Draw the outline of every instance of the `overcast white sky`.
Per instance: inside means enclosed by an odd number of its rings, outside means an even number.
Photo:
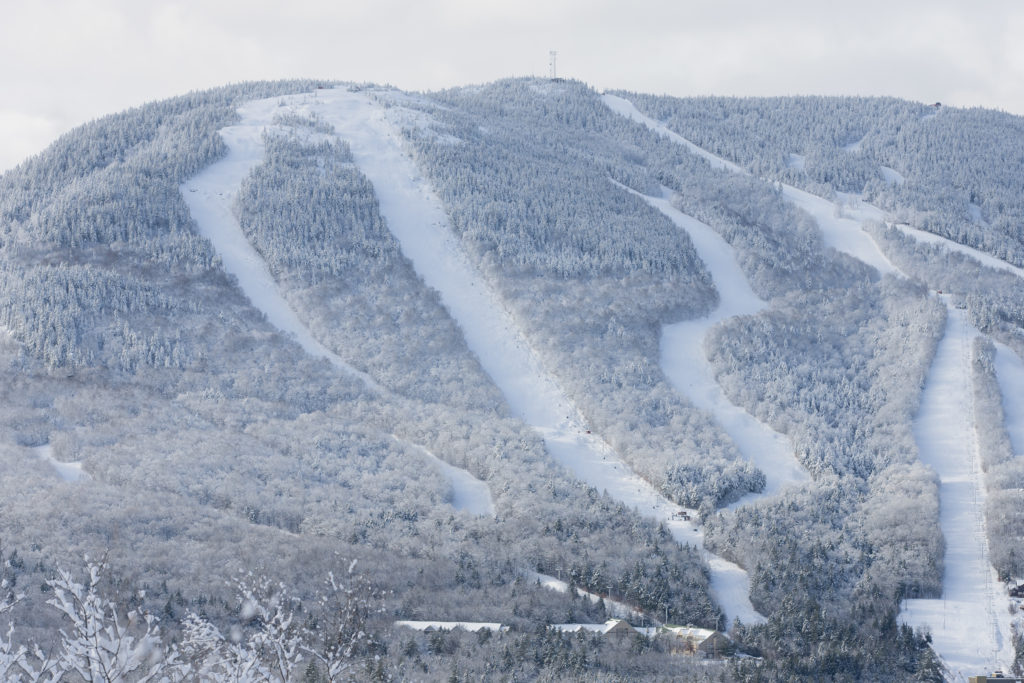
[[[305,77],[378,82],[418,90],[485,82],[503,77],[547,74],[549,50],[558,50],[558,75],[581,79],[599,89],[616,88],[677,95],[712,94],[731,95],[840,94],[887,95],[966,106],[989,106],[1024,115],[1024,0],[779,0],[291,0],[0,0],[0,171],[47,146],[57,135],[90,119],[156,99],[241,80]]]

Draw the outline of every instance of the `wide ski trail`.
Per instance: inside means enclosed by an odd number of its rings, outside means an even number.
[[[934,648],[958,681],[981,672],[1010,667],[1014,657],[1009,613],[1005,603],[1005,592],[989,559],[984,513],[985,489],[975,433],[970,364],[972,340],[979,333],[970,326],[963,311],[949,305],[945,335],[940,343],[922,395],[920,410],[913,427],[922,462],[934,468],[940,478],[940,523],[946,543],[942,598],[907,600],[899,619],[914,627],[926,627],[931,631]]]
[[[509,310],[467,256],[451,228],[441,202],[402,147],[400,133],[386,118],[386,110],[363,93],[338,89],[320,92],[314,106],[319,118],[333,126],[340,137],[348,142],[359,170],[373,183],[382,214],[402,249],[426,284],[440,292],[441,300],[462,329],[468,345],[503,394],[515,414],[541,434],[549,453],[576,477],[651,518],[664,523],[677,541],[703,548],[703,535],[689,523],[675,518],[681,510],[625,465],[602,439],[587,432],[583,418],[529,344]],[[749,601],[749,577],[740,567],[707,552],[713,594],[731,622],[738,617],[746,623],[758,623],[764,620]]]

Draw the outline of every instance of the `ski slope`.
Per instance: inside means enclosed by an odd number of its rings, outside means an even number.
[[[280,112],[280,97],[248,102],[238,109],[242,122],[218,131],[229,149],[227,155],[186,181],[181,187],[182,194],[201,235],[210,240],[221,259],[225,270],[235,277],[241,290],[272,325],[289,335],[310,355],[326,359],[343,372],[359,379],[369,388],[379,392],[384,391],[370,376],[354,368],[339,356],[319,342],[282,295],[264,260],[247,239],[233,211],[233,207],[242,181],[264,158],[263,132],[271,127],[274,115]]]
[[[467,470],[453,466],[441,459],[425,448],[416,444],[393,437],[400,443],[422,454],[432,466],[436,468],[448,482],[452,489],[452,496],[451,505],[454,509],[465,511],[478,516],[495,516],[495,506],[491,492],[487,484],[474,476]]]
[[[46,444],[32,448],[37,457],[47,462],[54,470],[60,479],[66,482],[76,482],[91,479],[90,475],[84,470],[81,462],[62,462],[55,459],[53,453],[53,448],[50,444]]]
[[[616,618],[638,621],[650,617],[636,608],[624,603],[577,588],[575,588],[577,594],[595,604],[604,601],[607,613]],[[561,593],[568,593],[572,587],[566,582],[551,576],[537,572],[527,571],[522,575],[531,582],[535,582],[548,589]]]
[[[704,340],[712,327],[722,321],[738,315],[753,315],[767,306],[752,290],[737,261],[734,249],[709,226],[681,212],[670,203],[668,190],[659,198],[647,196],[621,186],[639,197],[666,216],[679,228],[688,234],[698,254],[710,273],[720,298],[718,307],[706,316],[663,326],[661,338],[661,366],[674,389],[691,400],[694,405],[711,413],[731,438],[745,457],[756,465],[766,476],[766,487],[761,493],[748,494],[729,507],[746,504],[763,497],[775,495],[788,486],[809,481],[809,475],[796,458],[790,440],[730,401],[716,380],[704,347]]]
[[[863,203],[850,207],[843,207],[843,215],[837,215],[837,206],[832,202],[783,183],[783,196],[791,203],[807,212],[815,219],[822,233],[826,245],[851,256],[878,269],[880,273],[901,274],[881,251],[875,242],[861,227],[863,221],[876,216],[877,209]],[[647,127],[704,159],[714,168],[750,176],[747,170],[700,147],[671,130],[662,123],[641,113],[629,100],[605,93],[602,97],[603,102],[613,111]]]
[[[920,410],[914,425],[914,433],[921,452],[921,460],[935,469],[940,479],[940,523],[946,544],[942,599],[907,600],[899,618],[910,626],[928,628],[932,635],[934,649],[957,680],[996,669],[1008,669],[1014,658],[1010,621],[1005,592],[989,560],[984,517],[985,490],[974,430],[970,360],[972,340],[979,333],[969,325],[963,311],[950,306],[945,335],[940,343],[922,395]]]
[[[947,326],[928,375],[914,431],[922,462],[934,467],[940,478],[940,525],[947,545],[942,600],[908,600],[900,618],[908,624],[930,628],[933,635],[933,648],[956,678],[1007,667],[1014,660],[1007,597],[989,560],[984,514],[986,493],[974,431],[973,394],[969,371],[971,340],[978,332],[969,326],[963,313],[947,303]],[[782,185],[783,197],[816,218],[826,245],[869,264],[883,274],[905,277],[861,227],[867,221],[886,221],[886,213],[853,195],[839,194],[836,204],[788,185]],[[1007,428],[1024,440],[1019,424],[1024,404],[1024,367],[997,350],[997,371],[1008,417]],[[749,175],[745,169],[703,150],[654,119],[641,114],[628,100],[605,94],[604,101],[614,111],[643,124],[701,156],[714,167]],[[969,255],[988,266],[1023,274],[1019,269],[986,254],[905,225],[899,226],[907,234]]]
[[[649,517],[664,523],[677,541],[703,548],[703,534],[689,523],[673,518],[683,509],[667,500],[622,462],[606,442],[587,432],[582,416],[538,358],[505,305],[464,252],[452,230],[442,204],[403,149],[399,131],[386,118],[387,110],[363,93],[338,89],[321,91],[316,99],[305,104],[349,143],[357,165],[374,186],[382,215],[416,270],[428,286],[437,290],[446,308],[461,327],[468,345],[505,397],[513,412],[540,433],[550,454],[578,478]],[[758,623],[764,619],[749,602],[749,577],[741,568],[708,552],[712,591],[730,622],[739,616],[745,623]]]

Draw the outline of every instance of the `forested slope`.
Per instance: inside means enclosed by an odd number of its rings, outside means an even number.
[[[334,638],[315,617],[327,577],[362,576],[348,625],[368,635],[345,656],[355,679],[650,679],[935,680],[939,670],[925,639],[896,621],[901,599],[941,595],[943,547],[936,476],[919,459],[911,427],[946,314],[930,290],[954,291],[979,329],[1018,355],[1024,348],[1017,276],[917,242],[898,228],[877,224],[870,234],[906,277],[887,275],[826,245],[815,219],[790,204],[775,182],[787,182],[842,203],[854,192],[916,226],[1020,264],[1022,126],[1018,117],[869,98],[681,99],[622,94],[650,117],[752,173],[733,174],[610,109],[593,89],[577,82],[517,79],[423,95],[366,86],[375,113],[402,127],[405,150],[439,199],[456,239],[594,435],[665,497],[698,512],[692,521],[706,546],[749,572],[752,601],[768,623],[733,627],[740,650],[758,657],[698,668],[657,638],[618,643],[546,630],[548,624],[604,621],[604,606],[524,579],[539,572],[641,609],[647,620],[715,627],[725,623],[711,593],[706,559],[660,526],[576,479],[552,458],[539,434],[515,417],[436,291],[426,286],[390,230],[372,184],[332,127],[314,115],[323,82],[243,84],[156,103],[89,123],[0,178],[0,620],[13,620],[14,636],[0,628],[0,673],[22,670],[5,643],[48,643],[66,620],[46,603],[65,582],[58,567],[84,578],[85,555],[104,566],[96,590],[122,607],[160,617],[162,643],[195,643],[200,622],[265,647],[273,619],[255,614],[236,581],[260,586],[268,605],[292,604],[305,638]],[[703,352],[728,400],[789,439],[809,478],[778,495],[757,497],[766,479],[715,420],[668,383],[660,364],[663,327],[707,315],[718,306],[718,287],[686,232],[635,194],[663,197],[722,236],[764,308],[723,320],[705,338]],[[373,381],[367,382],[303,351],[228,274],[187,210],[188,181],[227,153],[218,131],[238,123],[237,107],[268,97],[280,111],[262,135],[263,159],[239,186],[233,214],[287,303],[321,345]],[[975,401],[989,407],[980,444],[990,492],[988,533],[994,564],[1004,578],[1021,577],[1021,522],[1012,510],[1020,478],[1001,405],[995,346],[979,342],[973,359]],[[488,486],[494,515],[457,510],[450,481],[424,450]],[[391,626],[395,620],[503,622],[509,633],[423,635]],[[44,445],[58,461],[80,463],[88,478],[65,482],[38,453]],[[329,664],[309,659],[303,674],[324,681]]]

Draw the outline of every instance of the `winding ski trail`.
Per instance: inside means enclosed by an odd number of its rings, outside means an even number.
[[[667,189],[661,198],[647,196],[621,186],[659,211],[688,234],[698,254],[710,273],[719,295],[719,306],[707,316],[663,326],[661,338],[661,366],[674,389],[691,400],[694,405],[711,413],[738,447],[741,453],[766,475],[766,485],[762,492],[748,494],[728,507],[735,508],[778,493],[787,487],[810,481],[808,473],[795,457],[791,441],[729,400],[715,378],[713,369],[704,350],[704,340],[712,327],[722,321],[735,316],[755,314],[768,306],[754,293],[737,262],[735,251],[720,235],[707,225],[673,207]]]
[[[538,432],[552,457],[583,481],[666,526],[677,541],[703,548],[703,534],[690,523],[674,518],[681,510],[623,463],[611,447],[596,435],[588,434],[582,416],[538,358],[507,307],[469,259],[452,230],[440,200],[403,149],[400,133],[386,118],[387,110],[363,93],[336,89],[323,91],[309,106],[349,144],[358,167],[373,184],[382,214],[404,253],[427,285],[437,290],[446,308],[461,327],[468,345],[505,397],[514,413]],[[764,620],[749,601],[749,577],[740,567],[705,551],[711,574],[711,589],[730,622],[739,617],[746,623],[758,623]]]
[[[935,650],[957,681],[982,671],[1008,668],[1013,660],[1012,631],[1005,590],[997,581],[997,575],[989,559],[984,512],[986,493],[975,434],[973,392],[970,377],[971,339],[980,332],[969,325],[963,312],[944,299],[948,314],[947,325],[927,377],[920,410],[913,423],[921,460],[934,468],[940,478],[940,524],[946,543],[942,599],[907,600],[899,619],[909,624],[930,629]],[[866,221],[886,221],[885,212],[853,195],[841,195],[836,203],[784,184],[782,196],[814,217],[823,234],[825,244],[875,267],[880,273],[905,277],[861,227]],[[701,148],[641,112],[628,100],[605,94],[604,101],[613,111],[643,124],[706,159],[714,167],[748,175],[748,171]],[[1024,275],[1022,270],[986,254],[905,225],[897,225],[904,233],[974,257],[985,265]],[[1007,401],[1007,384],[1019,389],[1024,376],[1005,354],[997,355],[997,371],[1007,404],[1018,407],[1022,402],[1018,391]],[[1007,429],[1015,428],[1016,423],[1008,420]]]

